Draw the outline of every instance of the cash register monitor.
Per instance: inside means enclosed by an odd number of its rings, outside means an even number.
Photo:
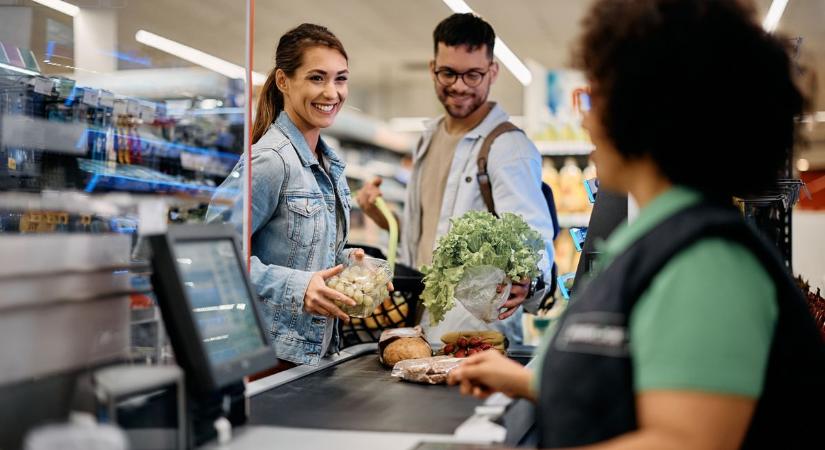
[[[275,365],[277,360],[268,340],[258,308],[258,300],[248,278],[232,228],[224,225],[189,225],[170,228],[166,235],[151,236],[153,256],[153,283],[166,327],[177,360],[186,373],[192,389],[203,392],[213,392],[242,381],[243,377],[266,369]]]

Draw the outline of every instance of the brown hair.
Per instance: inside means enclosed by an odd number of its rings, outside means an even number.
[[[279,68],[288,76],[293,76],[295,72],[302,64],[302,57],[305,51],[316,46],[324,46],[338,51],[348,60],[347,54],[342,44],[335,35],[325,27],[313,24],[304,23],[287,32],[280,38],[276,51],[275,66],[270,72],[263,86],[257,105],[257,111],[253,127],[252,144],[256,143],[265,133],[284,108],[284,98],[276,83],[276,73]]]

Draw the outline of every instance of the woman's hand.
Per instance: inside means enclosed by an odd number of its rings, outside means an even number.
[[[357,305],[354,300],[326,286],[326,280],[341,273],[344,269],[343,265],[339,265],[332,268],[320,271],[313,274],[306,291],[303,301],[303,308],[306,313],[320,316],[333,317],[337,317],[346,323],[349,322],[349,316],[336,306],[334,301],[338,301],[353,306]]]
[[[487,350],[470,357],[459,366],[450,372],[447,382],[452,385],[459,384],[461,389],[461,394],[470,395],[483,399],[495,392],[501,392],[510,397],[520,397],[534,400],[529,388],[532,377],[532,372],[516,362],[508,358],[495,350]]]

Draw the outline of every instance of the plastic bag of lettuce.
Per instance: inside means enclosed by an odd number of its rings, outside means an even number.
[[[501,295],[496,294],[496,285],[509,286],[511,280],[517,280],[536,277],[539,273],[538,264],[545,247],[541,236],[534,230],[517,214],[504,213],[498,218],[485,211],[469,211],[460,218],[451,220],[451,230],[438,240],[431,265],[423,267],[425,289],[422,294],[423,303],[428,309],[432,323],[439,323],[448,311],[454,307],[456,298],[472,313],[481,320],[494,321],[498,314],[493,314],[503,303]],[[496,277],[493,268],[500,269]],[[458,298],[456,290],[462,284]],[[472,268],[480,269],[467,271]]]

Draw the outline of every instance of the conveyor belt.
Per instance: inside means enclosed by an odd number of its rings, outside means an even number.
[[[457,427],[473,414],[474,408],[482,402],[471,397],[461,396],[457,388],[440,385],[425,385],[403,382],[390,376],[390,370],[383,368],[379,363],[375,353],[369,353],[340,363],[256,395],[250,398],[250,424],[305,428],[316,428],[340,430],[382,431],[419,433],[452,434]]]

